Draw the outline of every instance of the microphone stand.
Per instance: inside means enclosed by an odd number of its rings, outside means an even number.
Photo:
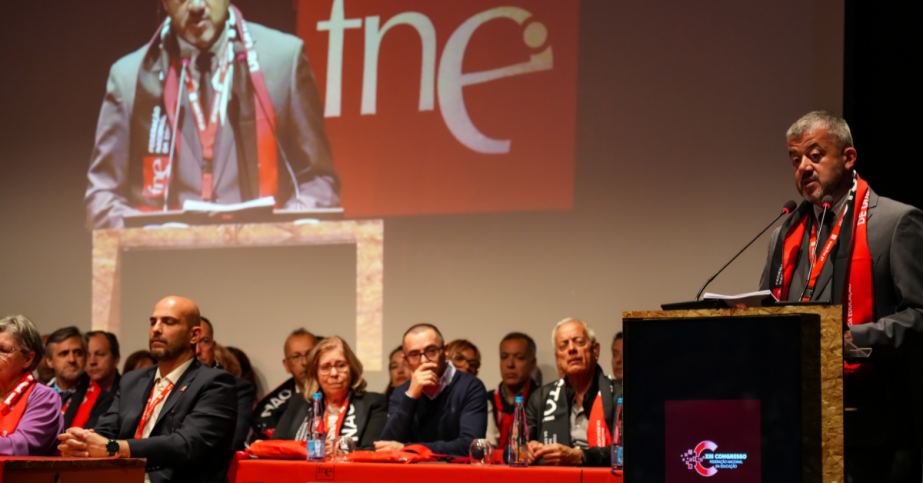
[[[787,210],[784,210],[767,226],[741,250],[716,273],[710,278],[708,279],[698,292],[694,300],[695,301],[699,301],[704,291],[708,285],[748,248],[778,221],[781,217],[791,213]]]
[[[175,110],[174,121],[168,164],[169,171],[167,177],[167,181],[165,189],[163,208],[163,212],[168,212],[168,204],[170,187],[172,180],[172,173],[175,154],[175,149],[177,141],[178,128],[180,124],[179,116],[181,111],[182,97],[183,91],[185,84],[185,78],[189,61],[188,59],[183,59],[181,73],[179,79],[179,83]]]

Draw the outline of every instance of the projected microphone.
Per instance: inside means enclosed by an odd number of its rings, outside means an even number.
[[[705,283],[698,292],[694,300],[698,301],[709,284],[726,268],[770,228],[782,217],[791,213],[798,206],[793,200],[789,200],[784,206],[780,214],[772,220],[772,222],[768,225],[753,239],[728,262],[710,278]]]
[[[300,192],[300,188],[293,169],[277,134],[276,128],[272,123],[268,123],[276,143],[278,151],[281,155],[283,160],[292,180],[293,184],[296,203],[299,208],[303,208]],[[248,72],[246,75],[249,86],[264,116],[269,119],[266,106],[264,106],[261,98],[257,93],[251,77]],[[242,46],[235,43],[236,61],[246,65],[246,53],[242,50]]]
[[[822,213],[821,215],[820,224],[817,235],[817,241],[819,242],[824,224],[825,214],[832,209],[832,203],[833,199],[831,195],[827,195],[822,198]],[[806,280],[799,299],[803,299],[809,284],[811,276],[816,260],[817,245],[816,244],[812,251],[809,269],[808,268]]]
[[[183,90],[185,86],[185,79],[187,68],[190,63],[188,57],[181,60],[182,66],[179,81],[172,134],[169,156],[168,167],[169,171],[167,175],[167,179],[164,196],[163,211],[167,213],[168,209],[169,192],[172,179],[172,172],[175,153],[175,149],[177,142],[178,127],[180,123],[179,117],[181,109]]]

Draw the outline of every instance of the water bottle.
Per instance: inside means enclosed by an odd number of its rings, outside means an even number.
[[[324,429],[324,410],[320,393],[313,394],[313,418],[310,424],[309,433],[309,438],[307,442],[307,460],[310,462],[325,462],[325,447],[326,433]]]
[[[621,473],[624,467],[622,429],[623,425],[622,408],[623,410],[623,399],[618,397],[616,411],[616,415],[612,438],[611,455],[611,463],[612,471],[615,472]]]
[[[523,397],[519,396],[515,400],[515,407],[510,435],[509,447],[509,467],[527,467],[528,463],[528,452],[527,447],[529,440]]]

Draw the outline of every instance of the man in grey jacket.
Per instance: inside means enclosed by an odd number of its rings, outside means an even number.
[[[921,383],[923,318],[923,211],[877,195],[855,171],[857,154],[847,122],[835,114],[818,111],[803,116],[787,131],[788,149],[797,188],[806,201],[772,235],[767,262],[761,278],[761,289],[771,289],[780,300],[825,302],[844,306],[844,340],[862,348],[873,348],[870,359],[848,357],[844,363],[845,436],[847,482],[888,481],[897,450],[914,450],[916,481],[920,481],[923,416]]]
[[[162,0],[168,17],[149,44],[117,61],[111,68],[92,155],[85,198],[88,228],[123,228],[126,214],[180,208],[187,199],[227,204],[274,196],[277,208],[300,209],[337,206],[339,202],[339,179],[333,165],[317,89],[301,39],[246,21],[229,0]]]

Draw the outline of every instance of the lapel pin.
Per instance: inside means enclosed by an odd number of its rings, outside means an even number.
[[[182,392],[189,386],[183,386],[180,391]]]

